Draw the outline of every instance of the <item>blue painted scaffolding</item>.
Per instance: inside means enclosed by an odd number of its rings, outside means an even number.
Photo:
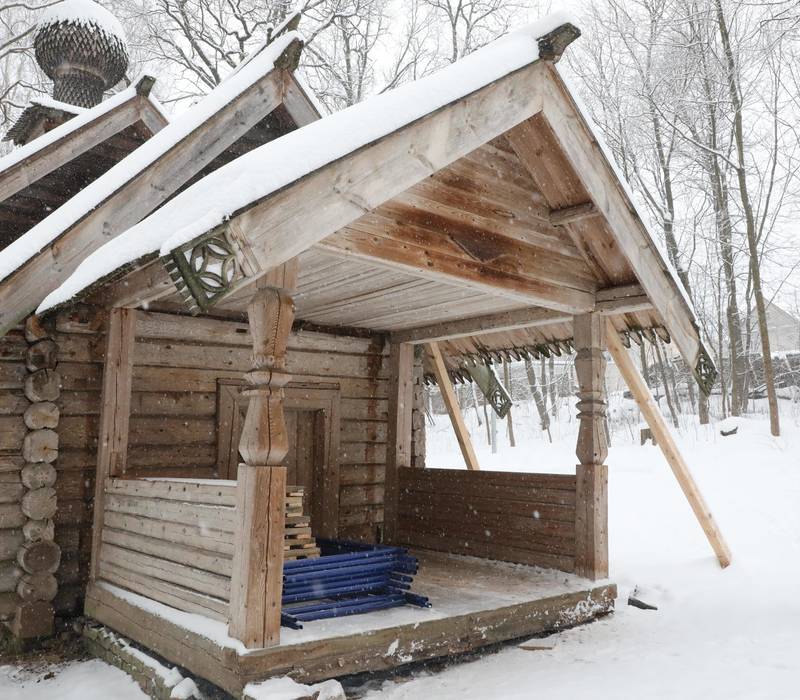
[[[295,629],[302,629],[302,622],[363,613],[407,605],[431,607],[427,598],[411,592],[411,585],[418,570],[418,561],[405,548],[345,541],[317,539],[322,555],[316,558],[288,561],[284,562],[282,608],[282,625]]]

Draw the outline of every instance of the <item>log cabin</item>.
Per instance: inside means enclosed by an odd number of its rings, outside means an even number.
[[[237,696],[251,682],[282,674],[306,682],[400,666],[585,622],[612,611],[617,590],[609,579],[604,371],[608,351],[628,383],[723,567],[731,556],[626,347],[658,337],[674,345],[706,392],[716,376],[687,293],[648,230],[621,176],[556,64],[580,30],[565,17],[555,16],[510,34],[439,72],[324,118],[295,70],[302,44],[292,17],[246,63],[186,114],[153,128],[118,161],[46,215],[28,216],[0,254],[0,422],[0,619],[20,639],[51,634],[55,617],[86,616]],[[579,427],[574,474],[561,476],[523,463],[516,472],[481,471],[453,394],[452,383],[500,359],[551,355],[575,355]],[[22,168],[24,185],[4,189],[0,212],[20,214],[16,196],[46,178],[63,184],[70,159],[99,150],[129,126],[94,129],[113,96],[78,113],[0,161],[0,187],[10,170]],[[438,383],[467,467],[425,469],[424,382]],[[321,587],[320,570],[340,582],[299,617],[286,594],[304,580]],[[368,586],[358,569],[366,559],[398,557],[412,567]],[[136,83],[133,114],[144,124],[146,98]],[[36,164],[60,142],[68,144],[41,169]],[[60,17],[57,28],[89,25]]]

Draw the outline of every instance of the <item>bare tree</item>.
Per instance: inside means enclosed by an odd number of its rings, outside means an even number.
[[[512,0],[420,0],[430,11],[432,22],[440,24],[446,37],[439,48],[443,59],[451,63],[480,48],[508,31],[516,19],[527,9],[528,3]]]
[[[14,0],[6,0],[0,3],[0,119],[5,127],[9,125],[15,114],[25,106],[32,95],[45,93],[46,89],[46,80],[36,67],[32,47],[37,18],[41,10],[53,3],[40,0],[25,0],[21,2]]]
[[[758,240],[763,232],[763,218],[760,227],[749,187],[746,153],[748,148],[744,132],[743,99],[741,91],[741,76],[732,44],[728,20],[721,0],[714,0],[718,30],[724,53],[724,63],[726,70],[726,79],[731,103],[735,150],[735,170],[740,198],[746,226],[746,234],[750,258],[750,270],[757,315],[763,362],[763,370],[769,406],[771,433],[777,437],[780,433],[780,423],[768,329],[766,308],[761,277],[761,260]],[[778,113],[772,113],[776,129],[779,117]],[[774,158],[773,167],[777,164],[777,157]],[[774,142],[777,148],[777,134]]]

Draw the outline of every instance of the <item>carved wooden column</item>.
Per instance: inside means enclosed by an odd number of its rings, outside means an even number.
[[[253,366],[245,376],[248,386],[244,393],[250,398],[239,447],[244,462],[238,466],[237,510],[231,598],[230,634],[239,639],[249,648],[268,647],[279,643],[282,587],[286,470],[282,463],[288,451],[288,440],[283,408],[284,388],[291,378],[285,371],[287,344],[294,316],[294,308],[290,292],[295,286],[297,265],[293,261],[268,274],[249,304],[248,313],[253,342]]]
[[[608,528],[607,495],[608,473],[604,463],[608,452],[605,424],[607,402],[604,393],[604,379],[606,363],[603,353],[605,346],[605,323],[599,314],[594,313],[574,317],[575,368],[579,387],[577,404],[579,425],[576,453],[579,461],[576,472],[577,482],[576,505],[576,574],[592,579],[605,578],[608,574]]]

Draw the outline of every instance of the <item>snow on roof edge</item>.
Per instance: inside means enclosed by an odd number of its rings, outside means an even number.
[[[232,80],[226,79],[193,107],[185,111],[121,161],[4,249],[0,261],[0,283],[8,277],[22,265],[59,237],[66,229],[74,225],[86,215],[152,163],[166,151],[187,136],[214,114],[233,100],[274,67],[274,62],[293,41],[301,36],[295,32],[289,32],[276,39],[269,50],[263,52],[243,71]],[[66,122],[71,124],[85,115],[80,115]],[[113,97],[100,104],[106,105]]]
[[[163,255],[219,225],[235,211],[374,141],[515,71],[538,60],[538,39],[565,24],[578,24],[570,14],[559,12],[505,35],[479,50],[431,75],[369,98],[365,101],[316,121],[259,147],[206,176],[139,223],[89,255],[63,283],[43,300],[37,311],[41,313],[63,303],[120,267],[157,250]]]
[[[22,146],[16,147],[5,156],[0,159],[0,174],[32,155],[115,108],[137,95],[133,85],[118,92],[91,108],[81,108],[51,100],[38,98],[31,101],[31,105],[38,105],[48,108],[61,109],[73,112],[75,116],[62,124],[41,135]]]

